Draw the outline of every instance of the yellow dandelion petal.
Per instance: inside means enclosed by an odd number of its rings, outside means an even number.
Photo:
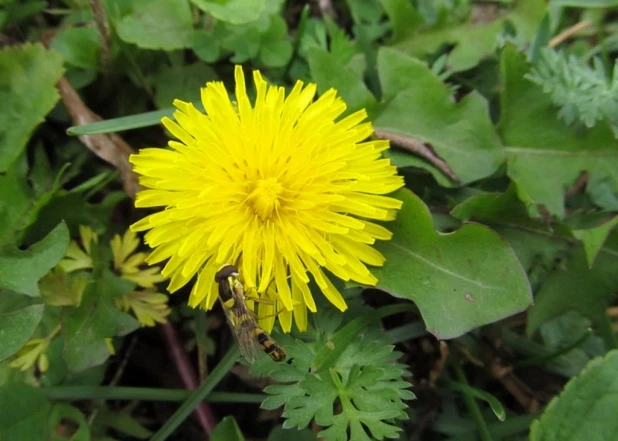
[[[253,290],[259,298],[272,300],[270,305],[258,306],[258,317],[268,330],[274,321],[266,316],[278,313],[283,330],[290,330],[292,319],[300,329],[307,329],[307,311],[316,312],[316,304],[307,284],[313,279],[327,298],[341,311],[347,308],[345,301],[326,274],[368,285],[378,283],[368,267],[383,265],[384,257],[372,247],[376,240],[389,240],[392,234],[386,228],[371,221],[392,220],[402,203],[387,195],[403,185],[403,179],[396,174],[396,169],[381,153],[388,148],[388,141],[368,139],[374,130],[363,109],[342,118],[347,106],[332,88],[315,100],[317,85],[297,82],[287,96],[284,88],[268,84],[256,70],[252,75],[256,99],[250,100],[243,69],[235,67],[235,104],[222,82],[209,82],[201,91],[201,100],[206,112],[202,113],[189,103],[175,101],[175,121],[166,117],[161,122],[177,140],[168,142],[170,149],[145,149],[130,158],[144,188],[136,197],[137,207],[164,207],[163,211],[150,215],[134,224],[130,231],[146,231],[145,241],[154,251],[145,259],[150,265],[166,261],[162,274],[170,278],[169,291],[176,291],[197,277],[190,294],[189,305],[210,309],[218,298],[214,275],[224,263],[238,265],[246,290]]]

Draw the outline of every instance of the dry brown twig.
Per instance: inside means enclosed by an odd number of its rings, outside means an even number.
[[[387,139],[400,148],[416,155],[422,157],[435,166],[455,183],[460,183],[461,181],[446,162],[436,154],[430,146],[419,140],[410,138],[390,132],[381,130],[375,130],[376,137],[383,139]]]
[[[117,168],[121,176],[124,190],[131,198],[135,198],[135,194],[139,189],[138,179],[131,166],[128,159],[130,154],[135,152],[122,138],[114,133],[107,134],[83,135],[78,137],[83,144],[99,157]],[[78,94],[65,77],[62,77],[58,83],[58,89],[62,99],[70,115],[74,125],[82,125],[103,120],[102,118],[87,107]]]
[[[577,33],[593,25],[594,24],[592,20],[587,19],[580,22],[568,28],[557,35],[550,40],[548,44],[549,48],[554,48],[563,42]]]

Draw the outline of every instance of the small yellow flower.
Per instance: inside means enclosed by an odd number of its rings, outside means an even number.
[[[159,323],[163,324],[167,322],[167,316],[172,312],[167,304],[168,296],[164,294],[158,293],[153,290],[146,290],[142,291],[135,291],[114,299],[115,304],[118,309],[125,312],[132,310],[139,322],[144,326],[151,327]]]
[[[206,114],[201,113],[191,104],[176,100],[175,122],[166,117],[161,122],[180,141],[169,141],[170,149],[148,148],[130,157],[145,189],[137,194],[136,207],[166,207],[163,211],[146,217],[131,227],[133,231],[148,231],[144,239],[154,250],[145,261],[153,264],[169,259],[161,274],[171,278],[168,290],[173,293],[198,275],[189,299],[189,305],[211,309],[217,297],[214,273],[225,263],[238,265],[245,287],[273,303],[259,308],[258,315],[262,318],[277,311],[284,332],[290,330],[293,316],[300,330],[307,326],[307,309],[316,312],[316,305],[308,286],[310,274],[329,301],[342,311],[348,308],[343,298],[323,270],[343,280],[374,286],[378,282],[366,265],[382,266],[385,258],[371,246],[377,240],[389,240],[392,233],[374,221],[392,221],[402,202],[386,195],[404,185],[395,168],[381,153],[389,147],[388,140],[367,140],[374,131],[364,109],[340,119],[347,106],[332,88],[314,101],[317,85],[298,82],[286,98],[285,88],[268,85],[257,70],[253,74],[257,98],[252,104],[247,93],[242,68],[237,65],[235,72],[237,104],[232,103],[223,83],[209,82],[200,92]],[[269,329],[274,320],[264,325]]]
[[[146,263],[147,253],[141,252],[135,252],[141,242],[133,231],[127,230],[123,236],[115,235],[110,242],[110,246],[113,254],[113,263],[114,269],[118,271],[123,279],[130,281],[144,288],[153,288],[155,284],[164,281],[165,277],[161,275],[159,267],[139,268]]]
[[[80,226],[79,229],[82,247],[75,241],[71,241],[64,258],[58,265],[63,270],[67,273],[83,269],[91,269],[93,265],[91,254],[91,243],[98,243],[98,236],[90,227],[84,226]]]
[[[47,350],[51,342],[60,331],[60,326],[58,326],[51,334],[44,338],[36,338],[29,340],[13,357],[9,367],[18,368],[23,371],[25,371],[33,367],[36,362],[40,372],[46,372],[49,366],[49,359],[45,353]]]

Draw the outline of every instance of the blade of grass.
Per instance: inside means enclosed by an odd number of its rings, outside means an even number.
[[[463,397],[466,405],[477,426],[478,435],[482,441],[492,441],[492,437],[490,433],[474,396],[468,393],[464,392]],[[468,385],[464,372],[459,363],[456,362],[452,365],[457,378],[463,385]]]
[[[192,413],[193,409],[209,395],[215,387],[228,372],[236,362],[240,355],[238,347],[235,344],[221,360],[202,384],[196,389],[189,396],[175,413],[164,424],[151,439],[151,441],[162,441],[172,434],[179,425]]]
[[[185,400],[191,395],[192,391],[181,389],[147,388],[135,387],[117,387],[95,386],[58,386],[54,387],[46,387],[39,389],[46,397],[52,400],[56,400],[71,401],[105,399],[110,400],[120,400],[163,401],[176,402]],[[213,392],[206,397],[205,401],[209,402],[228,403],[261,403],[267,395],[263,394],[219,392]]]
[[[100,134],[123,131],[157,125],[160,123],[161,118],[166,116],[171,118],[176,108],[168,108],[160,110],[123,117],[100,121],[88,124],[78,126],[74,126],[67,129],[67,134],[73,136]]]
[[[506,417],[505,410],[500,401],[490,394],[481,390],[472,387],[467,384],[452,381],[448,381],[446,384],[447,388],[453,391],[458,391],[482,400],[489,404],[493,412],[500,421],[504,421]]]

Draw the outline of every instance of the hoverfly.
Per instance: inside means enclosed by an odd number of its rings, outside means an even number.
[[[261,349],[275,361],[279,362],[285,360],[286,354],[273,338],[264,331],[257,323],[254,313],[246,306],[243,284],[239,281],[239,270],[234,266],[226,264],[215,274],[215,280],[218,285],[219,298],[226,316],[229,326],[239,345],[240,352],[249,363],[253,363],[257,358]]]

